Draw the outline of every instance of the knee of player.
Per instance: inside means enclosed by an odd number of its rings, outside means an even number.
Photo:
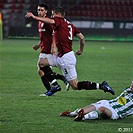
[[[43,62],[43,60],[40,60],[38,63],[39,68],[40,67],[44,67],[45,65]]]
[[[41,69],[41,67],[49,66],[48,59],[47,58],[43,58],[45,59],[41,59],[38,63],[38,65]]]
[[[78,87],[76,83],[72,83],[74,84],[70,84],[73,90],[78,90]]]
[[[41,67],[42,64],[40,60],[38,63],[39,68],[40,67]]]
[[[73,90],[78,90],[77,86],[71,86]]]
[[[44,72],[43,71],[39,69],[38,72],[39,75],[42,76],[44,75]]]
[[[75,80],[70,80],[69,83],[73,90],[78,90],[77,83],[78,83],[77,79],[73,79]]]

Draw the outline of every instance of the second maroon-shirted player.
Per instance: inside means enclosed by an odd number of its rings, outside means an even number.
[[[51,55],[51,48],[53,41],[53,29],[52,25],[50,25],[41,21],[38,21],[38,29],[40,41],[38,44],[38,45],[33,46],[33,49],[36,50],[39,48],[41,48],[40,51],[40,53],[38,61],[41,61],[39,60],[46,58],[50,53]],[[47,92],[43,94],[40,94],[40,96],[46,96],[47,93],[51,88],[49,81],[51,81],[51,78],[49,78],[46,76],[47,74],[48,73],[53,76],[54,76],[55,79],[59,79],[64,81],[67,85],[67,82],[64,76],[63,76],[59,74],[55,74],[57,73],[53,72],[49,66],[45,66],[47,67],[44,67],[43,71],[39,69],[41,68],[39,66],[38,69],[38,73],[40,76],[43,83],[47,90]],[[37,10],[38,16],[42,17],[46,17],[46,15],[48,11],[48,6],[45,4],[39,4],[37,8]]]

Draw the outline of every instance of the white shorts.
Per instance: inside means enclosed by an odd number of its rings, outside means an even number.
[[[42,59],[44,59],[48,57],[48,56],[52,57],[52,54],[50,54],[40,53],[39,55],[38,62],[41,60]],[[37,64],[38,67],[38,63]],[[51,68],[52,68],[52,67],[51,66]]]
[[[59,67],[62,71],[63,74],[67,80],[68,81],[69,81],[73,80],[77,78],[77,74],[75,66],[76,64],[76,58],[73,51],[70,52],[65,54],[61,57],[59,57],[55,54],[54,54],[51,56],[47,56],[48,61],[50,66],[52,66]]]
[[[101,100],[97,102],[92,104],[93,105],[97,108],[96,109],[97,111],[100,107],[104,107],[109,109],[112,113],[111,119],[118,119],[119,117],[115,110],[112,108],[108,101],[109,100]]]
[[[40,52],[38,61],[40,61],[42,59],[46,58],[48,54],[42,53],[41,54]]]

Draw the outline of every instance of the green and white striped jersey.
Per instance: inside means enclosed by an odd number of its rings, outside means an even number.
[[[133,92],[131,92],[130,88],[127,88],[120,94],[121,95],[116,98],[117,99],[109,100],[109,103],[112,107],[117,113],[120,118],[122,118],[129,115],[133,115]]]

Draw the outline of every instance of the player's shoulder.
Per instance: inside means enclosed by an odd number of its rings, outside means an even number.
[[[130,93],[131,92],[131,88],[130,87],[126,87],[124,90],[125,92],[129,92]]]
[[[63,23],[63,19],[65,19],[61,17],[57,17],[57,16],[53,18],[56,24],[59,23],[59,24]]]
[[[129,90],[130,88],[131,87],[126,87],[125,90]]]
[[[56,16],[52,19],[56,20],[60,20],[64,18]]]

